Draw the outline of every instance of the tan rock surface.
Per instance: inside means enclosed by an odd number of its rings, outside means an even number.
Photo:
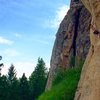
[[[75,99],[73,100],[100,100],[100,33],[99,34],[95,34],[93,33],[94,31],[92,27],[91,26],[90,33],[91,47],[89,51],[89,53],[86,60],[84,65],[83,68],[80,81],[79,80],[79,84],[76,92]],[[86,7],[90,12],[92,16],[92,22],[90,23],[94,24],[95,31],[96,30],[100,32],[100,4],[100,0],[82,0],[82,1]]]

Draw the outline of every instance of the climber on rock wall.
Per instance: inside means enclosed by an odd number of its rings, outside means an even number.
[[[78,86],[75,96],[74,100],[100,100],[100,0],[82,0],[83,3],[87,9],[88,9],[92,16],[92,18],[90,30],[90,36],[91,46],[85,62],[83,66],[83,67],[80,80]]]

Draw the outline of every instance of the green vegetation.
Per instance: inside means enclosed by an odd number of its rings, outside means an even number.
[[[31,75],[29,79],[31,94],[32,92],[32,98],[31,96],[32,100],[34,99],[34,100],[40,95],[44,92],[45,87],[47,78],[46,67],[45,69],[45,64],[42,58],[39,58],[38,61],[37,65],[35,69]]]
[[[37,100],[38,97],[38,100],[73,100],[77,86],[78,82],[80,78],[81,69],[84,61],[80,62],[80,67],[74,67],[70,69],[64,70],[61,69],[57,70],[57,73],[53,81],[52,87],[50,91],[44,92],[47,79],[48,74],[46,70],[45,63],[42,58],[38,58],[38,61],[34,71],[33,72],[29,78],[28,80],[24,73],[20,79],[19,79],[16,77],[17,73],[14,65],[12,64],[8,70],[8,74],[6,75],[2,75],[1,71],[0,74],[0,100]],[[4,63],[0,64],[0,71],[2,68],[3,64]],[[74,60],[75,59],[72,59],[72,65]],[[2,58],[1,56],[0,58]]]
[[[19,93],[18,87],[19,83],[16,76],[16,71],[14,65],[12,64],[9,69],[8,72],[7,78],[8,88],[7,90],[8,94],[7,98],[9,98],[6,100],[19,100],[19,98],[18,91]]]
[[[47,73],[45,65],[45,63],[42,58],[38,58],[38,61],[36,66],[35,69],[31,75],[29,79],[27,79],[26,75],[25,77],[25,72],[19,80],[16,76],[17,74],[17,73],[14,65],[12,64],[8,70],[8,74],[6,75],[2,75],[1,71],[0,74],[0,100],[37,100],[35,99],[44,92],[47,79]],[[2,68],[3,64],[0,64],[0,71]]]
[[[4,66],[3,63],[0,63],[0,77],[1,75],[2,66]],[[2,56],[0,56],[0,60],[2,60]]]
[[[71,69],[65,71],[61,70],[63,71],[58,71],[58,73],[53,82],[53,85],[51,90],[44,93],[37,99],[40,100],[73,100],[77,86],[79,79],[80,79],[81,67],[77,68],[79,67]]]
[[[76,60],[75,62],[76,58],[77,57],[72,56],[74,57],[71,57],[70,61],[70,65],[71,67],[75,67]]]
[[[19,95],[21,100],[30,100],[30,94],[29,83],[26,76],[25,77],[25,73],[23,73],[22,77],[19,82]]]

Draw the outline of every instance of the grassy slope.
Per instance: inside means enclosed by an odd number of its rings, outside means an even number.
[[[64,72],[60,72],[55,79],[53,83],[52,89],[51,90],[44,93],[37,99],[40,100],[73,100],[77,86],[78,82],[80,78],[81,68],[75,68],[68,70]]]

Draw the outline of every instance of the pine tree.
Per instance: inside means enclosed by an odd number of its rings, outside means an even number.
[[[8,86],[7,77],[3,75],[3,76],[0,77],[0,100],[8,100]]]
[[[38,58],[38,62],[36,67],[32,74],[31,75],[29,79],[30,79],[30,84],[32,96],[32,100],[36,99],[39,95],[42,95],[40,94],[44,91],[46,83],[47,78],[47,74],[45,66],[45,63],[42,58]]]
[[[19,100],[19,94],[18,90],[19,86],[19,83],[16,76],[16,72],[15,68],[13,64],[11,64],[11,67],[9,69],[7,79],[8,79],[9,89],[9,96],[8,94],[9,100]]]
[[[1,75],[1,71],[3,65],[4,67],[4,64],[2,63],[0,63],[0,77]],[[0,56],[0,60],[2,60],[2,56]]]
[[[29,84],[27,79],[25,75],[25,72],[22,76],[21,80],[20,78],[19,91],[20,99],[23,100],[30,100],[30,97],[29,92],[30,94],[29,88]]]
[[[16,76],[16,72],[15,68],[13,64],[11,64],[11,66],[8,71],[8,78],[9,84],[13,84],[11,83],[15,82],[16,78],[17,80]]]
[[[7,77],[3,75],[1,75],[2,66],[3,68],[4,64],[2,63],[0,63],[0,100],[8,100],[8,86]],[[2,60],[2,56],[0,56],[0,60]]]

